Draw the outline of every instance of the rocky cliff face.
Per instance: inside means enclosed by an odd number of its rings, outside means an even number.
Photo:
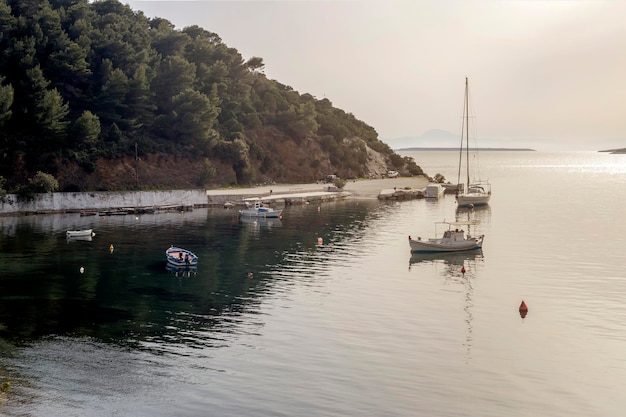
[[[269,129],[254,135],[250,146],[249,163],[253,176],[252,183],[262,183],[270,181],[281,183],[299,183],[314,182],[330,174],[336,174],[343,178],[364,176],[372,178],[382,178],[392,166],[388,157],[372,149],[362,140],[358,138],[344,139],[342,152],[352,158],[351,151],[357,152],[360,163],[356,166],[347,164],[342,166],[332,163],[331,152],[323,149],[319,140],[308,138],[297,142],[277,131]],[[234,167],[216,158],[210,158],[210,163],[215,169],[215,176],[209,180],[203,180],[202,175],[206,162],[206,158],[189,159],[166,154],[143,155],[137,160],[133,157],[115,160],[100,159],[93,172],[88,173],[76,164],[65,164],[57,175],[61,191],[83,191],[87,190],[102,191],[144,189],[179,189],[214,188],[237,184]]]
[[[367,154],[367,160],[363,167],[365,175],[371,178],[383,178],[387,173],[391,166],[391,164],[388,156],[382,154],[374,150],[366,144],[366,142],[358,138],[352,138],[350,139],[344,139],[344,143],[351,147],[358,146],[363,146]]]

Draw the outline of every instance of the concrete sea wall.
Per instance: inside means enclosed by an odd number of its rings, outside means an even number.
[[[301,188],[292,188],[276,187],[280,193],[273,193],[269,190],[255,189],[221,190],[184,190],[150,191],[65,193],[54,193],[38,194],[32,201],[26,201],[13,194],[5,196],[4,202],[0,202],[0,216],[58,213],[89,212],[112,212],[122,209],[132,211],[149,209],[180,208],[186,211],[194,207],[200,207],[223,206],[226,202],[243,206],[244,199],[253,197],[262,199],[264,203],[281,205],[302,204],[312,201],[326,201],[338,198],[345,198],[349,193],[327,190],[305,190]]]
[[[181,206],[207,207],[208,201],[206,190],[169,190],[167,191],[136,191],[118,192],[54,193],[38,194],[30,201],[19,199],[17,195],[8,194],[0,204],[0,215],[29,214],[57,212],[92,211],[100,211],[124,208],[151,208]]]

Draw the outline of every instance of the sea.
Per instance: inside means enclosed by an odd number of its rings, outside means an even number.
[[[595,152],[483,151],[472,163],[493,186],[490,205],[459,210],[452,194],[437,200],[384,201],[356,198],[339,201],[286,207],[281,220],[239,220],[235,210],[207,208],[187,212],[81,217],[74,213],[0,218],[0,386],[4,392],[0,393],[0,416],[136,416],[343,417],[347,416],[618,417],[626,414],[626,156]],[[480,219],[476,232],[486,235],[481,251],[451,254],[411,255],[407,236],[434,237],[442,233],[440,221]],[[447,151],[404,152],[430,175],[441,174],[456,183],[458,153]],[[171,245],[185,247],[200,256],[196,270],[166,268],[165,250]],[[91,228],[97,234],[90,240],[66,240],[65,230]],[[529,311],[519,313],[522,301]]]

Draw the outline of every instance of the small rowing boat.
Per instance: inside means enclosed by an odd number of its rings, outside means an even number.
[[[186,249],[172,246],[166,250],[166,256],[168,263],[177,266],[193,266],[197,265],[198,261],[198,257],[192,252]]]

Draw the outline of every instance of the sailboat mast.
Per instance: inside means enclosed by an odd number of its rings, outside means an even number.
[[[466,115],[465,122],[466,126],[465,130],[466,140],[466,158],[467,178],[467,182],[466,187],[468,187],[467,192],[469,192],[470,175],[469,168],[469,98],[468,83],[468,79],[466,76],[465,97],[465,117]]]
[[[457,178],[457,184],[456,195],[458,196],[460,189],[461,182],[462,162],[464,150],[464,126],[465,122],[466,104],[466,99],[464,99],[461,126],[461,133],[459,153],[459,158]],[[466,91],[467,89],[467,76],[466,78]]]

